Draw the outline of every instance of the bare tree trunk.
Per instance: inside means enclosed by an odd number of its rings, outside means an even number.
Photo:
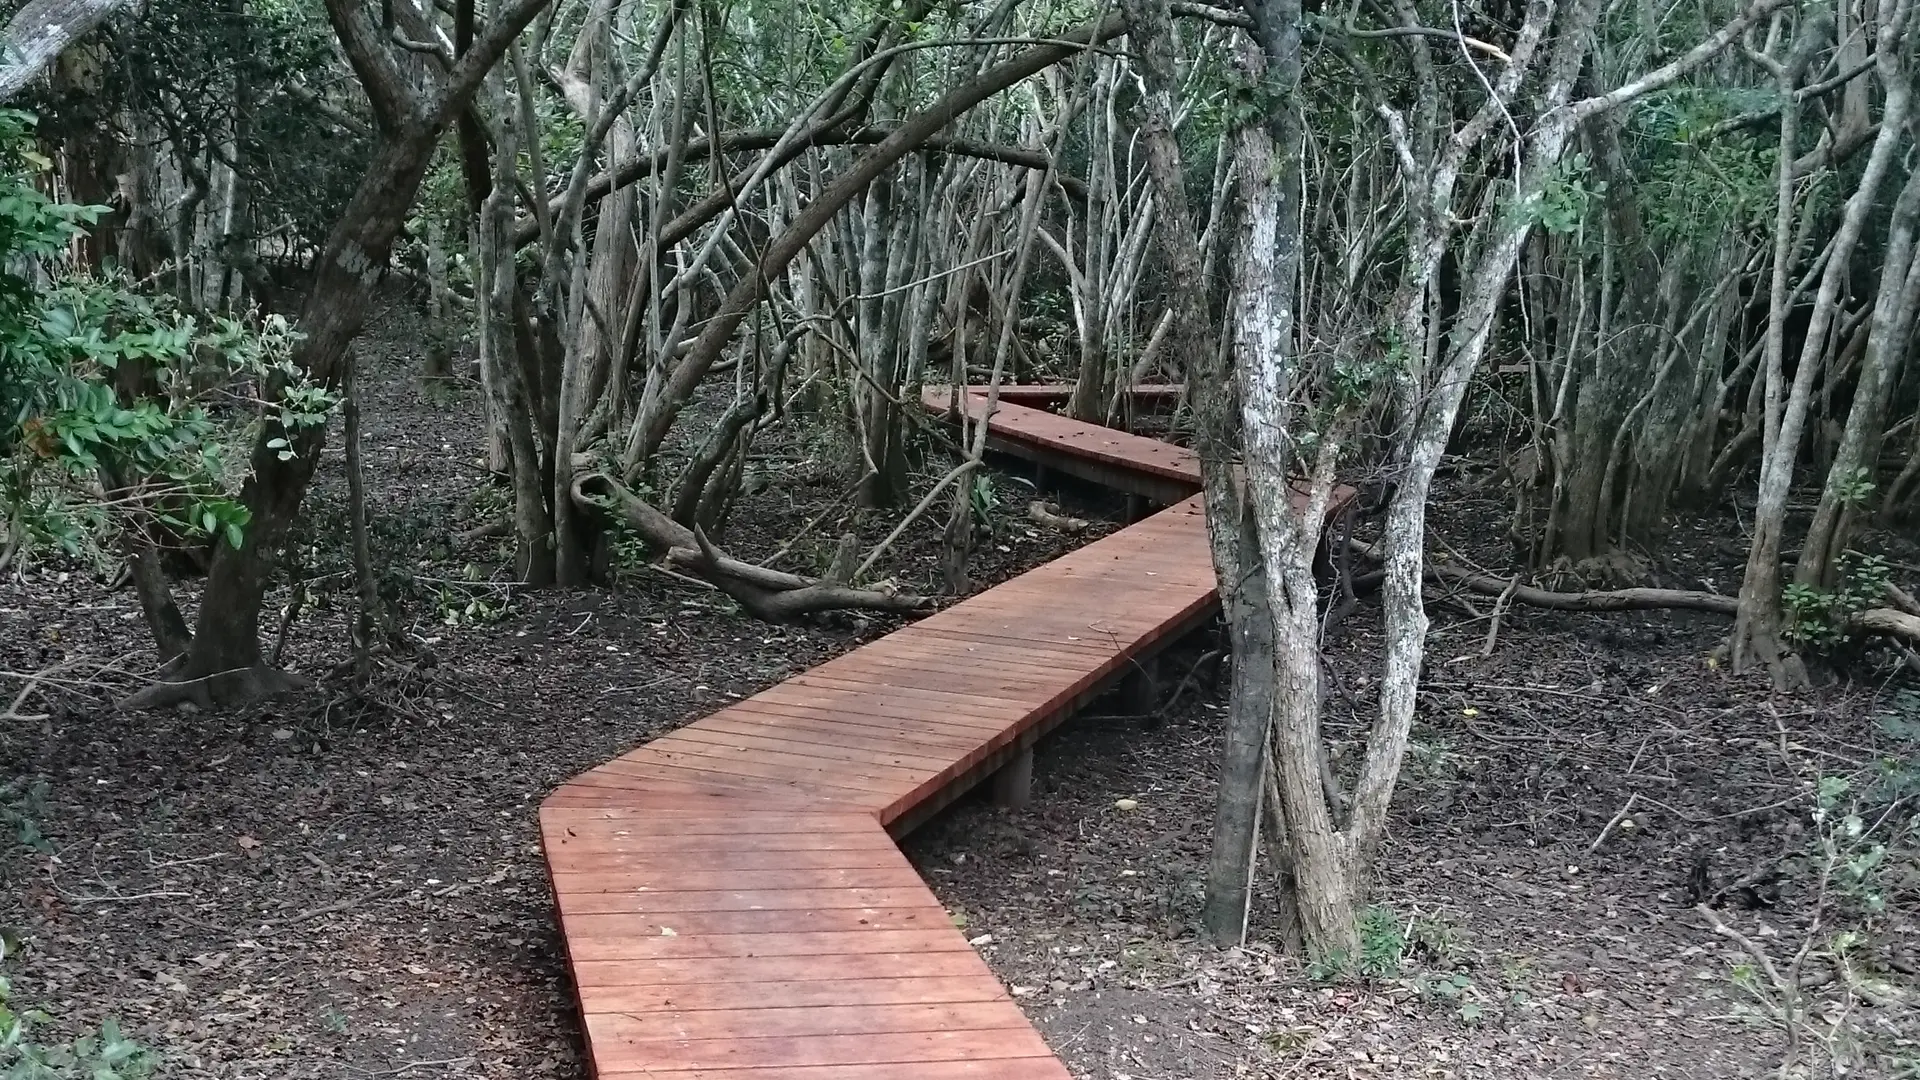
[[[1838,557],[1845,551],[1862,512],[1879,460],[1888,405],[1903,365],[1920,300],[1920,261],[1914,258],[1916,231],[1920,226],[1920,172],[1912,172],[1908,178],[1892,212],[1877,293],[1866,340],[1866,352],[1845,425],[1795,571],[1800,584],[1831,589]]]
[[[460,59],[431,94],[425,95],[392,53],[373,16],[351,0],[327,0],[329,19],[387,130],[317,262],[299,323],[304,335],[293,351],[292,364],[320,387],[337,386],[347,349],[362,327],[372,293],[431,161],[440,134],[465,107],[480,81],[524,26],[545,6],[543,0],[515,0],[500,9],[473,51]],[[242,497],[251,517],[241,547],[217,546],[200,609],[193,645],[169,671],[169,681],[134,694],[123,705],[137,709],[191,699],[204,706],[249,700],[302,684],[262,662],[258,619],[277,551],[294,522],[325,443],[322,425],[289,432],[270,419],[257,436]]]
[[[480,209],[475,230],[475,262],[482,272],[475,289],[483,376],[495,421],[505,427],[508,463],[514,498],[513,523],[517,540],[516,577],[531,585],[549,585],[555,579],[552,520],[546,501],[546,485],[541,463],[541,449],[533,431],[534,413],[517,353],[515,307],[519,292],[511,245],[515,159],[517,144],[515,126],[504,118],[495,134],[495,174]]]
[[[355,685],[364,688],[371,677],[372,650],[384,631],[385,622],[376,567],[373,562],[365,487],[361,418],[358,395],[358,355],[349,355],[342,380],[345,466],[347,476],[352,558],[357,589],[358,608],[352,634],[352,646]]]
[[[1278,693],[1275,629],[1253,492],[1236,478],[1234,465],[1244,433],[1241,400],[1228,358],[1210,331],[1201,246],[1186,199],[1181,152],[1172,130],[1174,81],[1171,14],[1165,0],[1130,0],[1126,7],[1140,74],[1146,87],[1138,132],[1158,206],[1156,228],[1169,282],[1170,323],[1164,349],[1187,376],[1194,400],[1196,447],[1200,454],[1209,541],[1232,651],[1230,703],[1212,834],[1203,921],[1215,943],[1234,946],[1245,938],[1263,798],[1268,739]],[[1276,324],[1271,304],[1287,295],[1275,292],[1272,273],[1284,194],[1266,173],[1273,162],[1271,138],[1263,129],[1244,135],[1243,154],[1265,154],[1250,159],[1242,200],[1252,221],[1241,246],[1240,334],[1251,336],[1240,352],[1247,354],[1291,331],[1284,321]]]
[[[426,265],[429,293],[427,316],[429,322],[423,374],[428,379],[444,379],[453,375],[451,342],[453,305],[447,275],[447,255],[443,225],[438,215],[428,215],[426,226]]]
[[[1828,332],[1838,312],[1840,290],[1851,266],[1851,256],[1903,135],[1912,89],[1897,50],[1912,0],[1883,0],[1876,60],[1886,91],[1882,123],[1857,186],[1847,204],[1830,249],[1788,396],[1777,412],[1769,401],[1773,432],[1764,452],[1748,562],[1740,594],[1740,605],[1730,645],[1732,666],[1736,673],[1763,664],[1779,686],[1805,680],[1804,671],[1792,662],[1782,639],[1780,553],[1789,493],[1815,377],[1824,364],[1829,345]],[[1783,69],[1783,130],[1798,107],[1790,98],[1802,62]],[[1813,33],[1824,33],[1817,20],[1808,20],[1816,27],[1796,49],[1811,54]],[[1777,399],[1775,371],[1769,370],[1769,398]],[[1782,326],[1771,325],[1769,335],[1784,335]],[[1776,323],[1784,323],[1785,312],[1774,311]],[[1783,143],[1782,155],[1790,153],[1790,143]]]

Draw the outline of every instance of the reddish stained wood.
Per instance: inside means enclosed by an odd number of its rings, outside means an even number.
[[[983,1080],[1073,1080],[1065,1067],[1053,1058],[1029,1057],[1018,1059],[981,1059],[962,1061],[915,1063],[906,1078],[898,1065],[844,1065],[782,1068],[777,1080]],[[644,1068],[644,1075],[662,1080],[773,1080],[764,1069],[750,1068],[667,1070]],[[608,1078],[636,1074],[617,1065],[600,1069],[600,1075]]]
[[[549,863],[556,886],[580,892],[662,892],[686,890],[765,890],[910,887],[921,880],[908,866],[890,866],[866,868],[790,869],[675,870],[670,873],[611,869],[580,870],[553,867],[551,853]]]
[[[1070,1080],[880,824],[950,796],[952,787],[1122,673],[1132,659],[1205,616],[1216,602],[1202,512],[1194,498],[614,759],[560,787],[541,805],[540,830],[595,1075],[728,1080]],[[1007,403],[990,420],[997,437],[1198,487],[1192,452]]]
[[[946,749],[969,749],[978,742],[978,736],[953,736],[931,730],[931,725],[875,722],[832,718],[827,716],[772,716],[731,710],[703,721],[702,727],[719,732],[801,740],[813,745],[859,748],[910,742],[924,753]]]
[[[894,1064],[904,1066],[927,1062],[1019,1057],[1047,1057],[1051,1053],[1030,1027],[1026,1031],[1002,1029],[752,1038],[728,1037],[651,1042],[626,1048],[617,1043],[603,1051],[595,1039],[596,1055],[631,1056],[652,1071],[671,1069],[757,1068],[764,1070],[806,1066]],[[618,1072],[621,1066],[602,1066],[601,1073]],[[903,1069],[907,1076],[919,1075]]]
[[[610,1012],[636,1014],[754,1007],[777,1001],[784,1008],[835,1007],[870,1005],[928,1004],[1006,1000],[1005,992],[997,982],[964,977],[920,977],[914,978],[829,979],[812,981],[739,984],[703,984],[663,987],[606,987],[595,990],[595,1002]]]
[[[740,751],[761,750],[825,761],[851,761],[924,771],[942,769],[950,759],[905,752],[917,744],[905,736],[896,741],[874,738],[864,745],[845,741],[823,742],[796,732],[772,733],[780,729],[767,729],[767,733],[750,733],[709,724],[681,729],[678,734],[688,741],[709,743],[724,749]]]
[[[670,915],[607,913],[566,915],[565,928],[570,941],[574,936],[602,939],[666,937],[669,930],[683,938],[717,935],[753,935],[783,933],[854,932],[870,930],[951,930],[952,918],[937,902],[889,907],[798,908],[782,910],[686,911]]]
[[[579,936],[566,924],[568,951],[576,962],[629,960],[646,962],[708,958],[809,958],[821,965],[832,965],[842,958],[873,953],[912,953],[926,954],[969,951],[967,940],[950,926],[933,930],[871,930],[791,933],[779,932],[693,936],[666,935],[595,938]]]
[[[683,912],[757,912],[786,910],[873,909],[933,902],[923,883],[916,882],[910,886],[849,888],[804,888],[741,890],[716,890],[576,892],[558,898],[557,904],[562,913],[666,915]]]
[[[962,951],[898,954],[864,954],[836,957],[831,964],[806,957],[703,958],[698,960],[608,961],[574,962],[575,981],[585,999],[587,990],[610,986],[669,986],[881,978],[893,979],[934,978],[983,978],[988,985],[999,986],[976,952]]]
[[[626,1044],[697,1039],[756,1039],[777,1037],[882,1034],[954,1031],[985,1031],[1026,1028],[1029,1023],[1017,1007],[1005,999],[991,1002],[921,1003],[883,1005],[755,1008],[638,1014],[603,1014],[590,1021],[597,1044]]]

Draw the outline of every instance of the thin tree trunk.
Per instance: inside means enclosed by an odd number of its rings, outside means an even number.
[[[1886,92],[1881,126],[1856,189],[1849,199],[1833,241],[1787,398],[1775,413],[1779,380],[1769,370],[1769,410],[1773,436],[1766,441],[1750,548],[1730,649],[1732,666],[1736,673],[1763,664],[1779,686],[1805,680],[1804,671],[1791,662],[1782,638],[1780,553],[1789,493],[1815,378],[1824,363],[1829,346],[1828,332],[1839,310],[1839,292],[1850,268],[1852,254],[1903,135],[1912,89],[1896,51],[1910,0],[1883,0],[1881,39],[1874,51]],[[1783,335],[1784,312],[1776,310],[1769,335]],[[1797,107],[1790,99],[1783,104],[1783,130]],[[1782,94],[1790,94],[1798,75],[1789,69]],[[1769,343],[1770,367],[1779,349]],[[1792,145],[1783,141],[1783,157]],[[1776,296],[1780,287],[1776,269]]]
[[[1920,225],[1920,170],[1910,174],[1893,210],[1879,284],[1868,332],[1865,355],[1840,443],[1836,451],[1796,569],[1796,582],[1831,589],[1838,557],[1845,551],[1859,518],[1879,460],[1887,409],[1908,351],[1906,347],[1920,303],[1920,260],[1914,260],[1916,230]]]

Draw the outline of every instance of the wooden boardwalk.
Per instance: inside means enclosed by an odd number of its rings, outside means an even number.
[[[898,849],[893,839],[1008,762],[1153,650],[1212,615],[1216,593],[1190,452],[1016,405],[1003,405],[989,430],[1012,444],[1152,480],[1180,500],[1158,514],[664,736],[561,785],[541,806],[539,822],[593,1074],[699,1080],[1067,1080],[1070,1076]]]

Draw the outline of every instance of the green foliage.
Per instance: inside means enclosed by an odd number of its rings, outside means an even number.
[[[1877,717],[1877,725],[1889,747],[1876,762],[1874,782],[1870,790],[1872,799],[1879,804],[1888,804],[1920,794],[1920,691],[1906,690],[1896,694],[1887,709]]]
[[[115,1020],[106,1019],[97,1031],[87,1032],[69,1042],[44,1042],[32,1037],[32,1028],[52,1021],[48,1013],[19,1003],[6,976],[0,972],[0,1080],[142,1080],[153,1075],[159,1064],[158,1057],[124,1036]],[[5,961],[11,944],[8,935],[0,934],[0,963]]]
[[[1629,111],[1625,145],[1636,180],[1635,191],[1654,237],[1665,246],[1690,242],[1719,243],[1727,231],[1764,230],[1774,209],[1776,161],[1766,136],[1778,129],[1765,127],[1705,136],[1722,122],[1768,108],[1775,102],[1772,91],[1742,87],[1682,87],[1649,97]]]
[[[1319,959],[1309,965],[1307,976],[1317,982],[1336,982],[1348,979],[1385,980],[1397,978],[1402,974],[1407,948],[1406,931],[1400,918],[1388,907],[1372,904],[1361,911],[1358,920],[1360,944],[1357,955],[1339,954]]]
[[[147,0],[138,16],[116,26],[112,37],[112,77],[103,80],[97,109],[121,108],[148,119],[184,154],[201,156],[211,141],[231,132],[233,148],[247,175],[249,219],[235,222],[235,241],[245,246],[256,236],[284,228],[296,248],[318,249],[350,197],[366,164],[371,123],[357,130],[338,121],[364,111],[364,96],[351,78],[339,79],[338,47],[322,6],[301,0]],[[66,116],[66,102],[58,102],[57,120],[67,127],[117,121],[117,117]]]
[[[1841,557],[1838,568],[1839,585],[1832,590],[1796,583],[1787,585],[1782,594],[1783,609],[1788,618],[1784,636],[1794,645],[1823,653],[1830,652],[1846,643],[1852,635],[1848,625],[1854,616],[1878,604],[1885,595],[1890,578],[1890,569],[1884,557],[1849,551]]]
[[[1535,208],[1541,227],[1549,233],[1568,235],[1578,232],[1585,221],[1590,204],[1604,194],[1605,182],[1590,179],[1590,162],[1586,154],[1575,153],[1561,159],[1543,182]]]
[[[45,780],[19,778],[0,783],[0,828],[12,833],[20,846],[49,855],[54,850],[42,831],[41,823],[46,815],[46,799],[49,789]]]
[[[983,471],[975,474],[969,486],[969,493],[972,504],[971,508],[975,521],[988,527],[992,526],[994,512],[1002,505],[996,490],[993,475]]]
[[[1842,505],[1858,508],[1863,507],[1868,503],[1875,489],[1873,470],[1860,466],[1837,478],[1835,485],[1837,501]]]
[[[48,199],[33,182],[46,163],[31,150],[32,116],[0,111],[0,341],[0,502],[14,538],[54,546],[76,555],[127,527],[154,534],[156,524],[183,536],[216,538],[238,548],[250,515],[235,494],[238,479],[228,464],[231,444],[250,439],[259,414],[231,407],[233,386],[250,385],[270,396],[259,408],[271,411],[289,437],[326,422],[337,400],[331,392],[303,381],[290,359],[297,335],[277,316],[252,327],[234,319],[202,320],[180,312],[169,298],[144,295],[117,278],[89,276],[66,265],[66,252],[102,208],[62,204]],[[287,442],[278,439],[283,458],[292,455]]]

